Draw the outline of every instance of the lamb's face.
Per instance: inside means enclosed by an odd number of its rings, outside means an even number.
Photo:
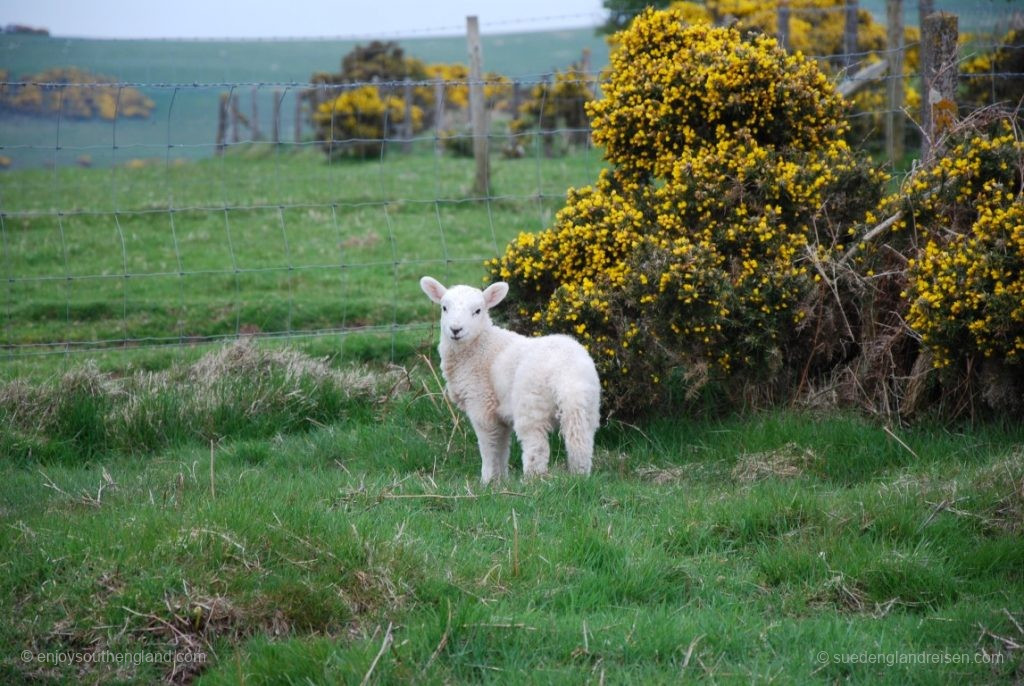
[[[492,325],[488,310],[500,302],[508,292],[508,285],[502,281],[488,286],[484,291],[460,284],[446,289],[441,283],[430,277],[422,277],[420,286],[430,299],[441,306],[441,334],[443,339],[458,344],[470,343],[483,331]]]
[[[442,335],[454,342],[469,342],[473,340],[486,328],[492,324],[487,309],[482,291],[468,286],[455,286],[447,291],[441,302],[441,327]]]

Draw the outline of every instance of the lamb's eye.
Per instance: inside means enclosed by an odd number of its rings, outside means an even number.
[[[442,306],[442,310],[443,312],[447,312],[447,308],[446,306]]]
[[[478,315],[480,314],[482,310],[479,308],[475,310],[474,315]]]

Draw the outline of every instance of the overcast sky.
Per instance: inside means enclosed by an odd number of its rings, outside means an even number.
[[[601,0],[512,0],[490,3],[476,0],[288,0],[278,3],[231,0],[166,0],[158,2],[142,0],[1,0],[0,5],[0,25],[20,24],[49,29],[54,36],[101,38],[285,38],[332,37],[393,37],[458,34],[464,31],[466,15],[477,14],[484,33],[504,33],[587,26],[599,24],[603,15]]]

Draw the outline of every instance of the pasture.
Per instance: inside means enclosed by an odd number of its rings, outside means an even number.
[[[2,679],[5,683],[152,682],[205,683],[675,683],[681,680],[735,683],[988,683],[1020,679],[1024,586],[1022,427],[1017,423],[951,427],[926,422],[903,429],[835,410],[798,407],[734,415],[672,408],[637,425],[612,418],[599,433],[594,476],[584,480],[567,477],[559,445],[551,478],[525,482],[518,477],[496,487],[481,488],[473,431],[444,401],[437,374],[433,307],[418,290],[419,274],[479,283],[483,262],[518,233],[547,226],[569,186],[589,183],[602,163],[596,151],[581,150],[561,159],[495,160],[493,197],[468,201],[473,162],[420,153],[329,165],[319,156],[253,148],[223,158],[178,165],[12,172],[3,176],[5,263],[17,279],[5,285],[3,383],[0,387],[0,502]],[[44,341],[90,342],[91,352],[30,355]],[[305,334],[221,345],[237,333]],[[102,343],[136,338],[127,349]]]
[[[326,159],[313,143],[241,142],[212,158],[217,99],[226,88],[295,89],[316,69],[333,69],[350,42],[167,43],[160,63],[151,43],[0,37],[14,73],[72,63],[149,87],[157,107],[151,121],[86,122],[8,117],[0,134],[0,149],[14,161],[0,176],[0,541],[0,683],[350,684],[553,683],[989,684],[1024,680],[1024,427],[1017,417],[953,424],[922,414],[910,425],[891,423],[807,394],[777,406],[725,410],[711,382],[692,398],[679,392],[642,420],[613,415],[599,429],[592,477],[569,477],[563,447],[552,437],[552,475],[524,481],[515,444],[511,480],[483,488],[474,432],[444,396],[436,352],[436,309],[419,290],[420,275],[480,286],[485,267],[518,233],[551,227],[569,188],[593,184],[605,164],[600,150],[578,145],[546,157],[541,140],[526,132],[522,160],[493,155],[488,193],[473,192],[474,161],[442,154],[431,129],[407,146],[393,141],[365,159]],[[604,42],[587,31],[485,39],[486,69],[535,78],[580,57],[580,45]],[[466,43],[460,38],[408,40],[408,53],[432,62],[464,60]],[[511,134],[505,113],[491,125],[492,150],[502,149]],[[594,51],[594,68],[607,64],[607,52]]]

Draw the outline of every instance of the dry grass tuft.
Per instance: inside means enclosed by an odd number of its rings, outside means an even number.
[[[731,473],[734,479],[743,483],[751,483],[768,479],[788,479],[800,477],[805,473],[814,469],[820,464],[820,460],[813,450],[801,447],[793,443],[788,443],[778,450],[741,455]]]

